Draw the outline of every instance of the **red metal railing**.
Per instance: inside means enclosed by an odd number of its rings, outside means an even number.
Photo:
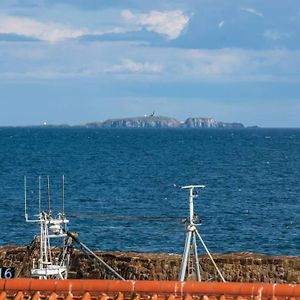
[[[194,282],[160,281],[126,281],[104,280],[49,280],[27,279],[14,279],[4,280],[0,280],[0,300],[11,299],[19,300],[26,299],[36,300],[43,299],[55,300],[58,299],[81,299],[85,300],[96,299],[104,300],[113,299],[121,300],[128,299],[134,300],[143,299],[170,299],[168,300],[181,299],[190,300],[192,299],[215,300],[238,299],[236,300],[251,299],[256,300],[265,299],[269,299],[273,300],[280,299],[300,300],[300,284],[280,284],[246,283]]]

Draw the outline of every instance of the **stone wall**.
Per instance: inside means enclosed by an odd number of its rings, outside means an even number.
[[[251,253],[232,253],[230,254],[217,254],[213,255],[226,281],[245,282],[296,283],[300,283],[300,257],[278,256],[269,256]],[[98,251],[96,254],[122,275],[126,279],[153,280],[177,280],[181,260],[181,256],[176,254],[152,254],[128,252],[102,252]],[[15,267],[17,277],[29,277],[33,259],[37,256],[37,252],[28,247],[7,246],[0,248],[0,267]],[[88,255],[75,250],[71,256],[71,265],[69,278],[87,278],[91,279],[102,278],[108,279],[113,277],[97,261]],[[218,276],[212,264],[207,256],[200,256],[201,274],[203,280],[219,280]]]

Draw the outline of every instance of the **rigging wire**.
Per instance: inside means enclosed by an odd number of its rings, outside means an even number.
[[[123,216],[99,214],[91,213],[85,213],[71,212],[67,214],[71,217],[75,217],[85,219],[101,219],[105,220],[109,219],[110,220],[122,220],[135,221],[139,221],[152,222],[150,221],[157,222],[168,222],[181,221],[182,219],[181,217],[171,216],[172,217],[152,216]]]

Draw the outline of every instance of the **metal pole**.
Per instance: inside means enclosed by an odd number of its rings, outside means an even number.
[[[126,280],[112,268],[99,257],[91,250],[84,244],[75,236],[70,232],[64,230],[69,237],[70,237],[84,249],[91,255],[100,262],[109,270],[118,278],[122,280]]]
[[[64,175],[62,175],[62,213],[64,217]]]
[[[112,268],[99,257],[85,245],[81,242],[80,243],[81,247],[82,247],[91,255],[96,259],[99,261],[109,270],[118,278],[122,280],[126,280],[120,275]]]
[[[194,258],[194,262],[196,274],[196,279],[197,281],[201,281],[201,274],[200,272],[199,261],[197,248],[196,237],[195,232],[193,232],[193,244]]]
[[[180,269],[179,277],[179,281],[184,281],[186,271],[188,260],[190,253],[190,245],[191,241],[192,233],[189,229],[186,236],[185,246],[182,261]]]
[[[27,222],[28,217],[27,210],[27,179],[25,175],[24,177],[24,204],[25,208],[24,213],[25,219]]]
[[[47,178],[47,186],[48,200],[48,214],[50,215],[51,210],[50,209],[50,179],[48,175]]]
[[[39,215],[41,212],[41,176],[39,176],[38,179],[39,193]]]
[[[189,190],[189,198],[190,214],[190,223],[193,224],[194,209],[193,200],[193,192],[194,188],[192,186]]]
[[[205,250],[212,262],[219,275],[223,282],[226,282],[223,276],[215,262],[209,251],[204,242],[202,238],[197,230],[195,230],[195,231],[203,246]]]
[[[44,246],[45,260],[46,268],[48,267],[47,262],[48,264],[48,250],[47,252],[48,248],[47,249],[48,242],[47,244],[48,240],[47,223],[47,216],[45,213],[44,228]]]
[[[43,221],[44,214],[42,214],[40,221],[40,252],[39,265],[39,269],[42,269],[43,267],[44,254],[43,250],[44,240]],[[38,278],[42,279],[41,277]]]

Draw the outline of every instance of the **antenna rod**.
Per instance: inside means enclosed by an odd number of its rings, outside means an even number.
[[[38,177],[38,181],[39,195],[39,215],[41,212],[41,176]]]
[[[27,183],[26,176],[24,176],[24,207],[25,205],[24,215],[27,222],[28,217],[27,210]]]
[[[193,202],[194,194],[193,195],[194,191],[194,187],[191,187],[189,190],[189,200],[190,216],[190,223],[193,224],[194,214],[194,206]]]
[[[64,196],[65,190],[64,192],[64,187],[65,179],[63,174],[62,177],[62,213],[64,216],[64,202],[65,194]]]
[[[48,175],[47,178],[47,185],[48,199],[48,213],[49,215],[51,211],[50,210],[50,179]]]

